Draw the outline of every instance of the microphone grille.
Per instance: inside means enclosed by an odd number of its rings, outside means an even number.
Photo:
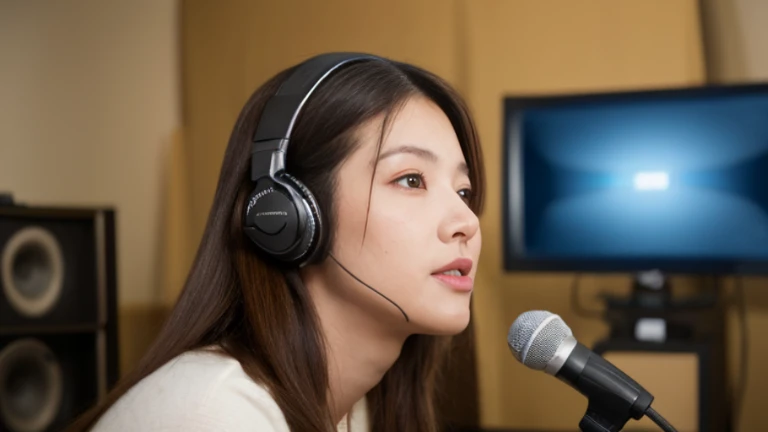
[[[515,358],[526,366],[538,370],[543,370],[555,354],[562,341],[572,335],[571,329],[566,325],[560,317],[547,311],[529,311],[520,315],[515,321],[510,328],[507,339],[509,347]]]

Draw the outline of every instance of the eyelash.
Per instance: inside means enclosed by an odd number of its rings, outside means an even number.
[[[417,189],[423,188],[426,183],[425,175],[421,172],[416,172],[414,173],[410,173],[400,176],[392,182],[396,184],[402,180],[406,179],[410,177],[418,177],[420,180],[420,187],[416,188]],[[472,192],[471,188],[466,188],[459,191],[461,198],[468,204],[472,197]],[[415,189],[410,187],[399,185],[406,189]],[[460,193],[465,191],[465,195],[463,197]]]

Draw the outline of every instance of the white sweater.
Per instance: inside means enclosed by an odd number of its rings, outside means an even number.
[[[174,431],[197,432],[243,432],[248,431],[289,432],[289,428],[279,407],[264,387],[256,383],[245,373],[237,360],[223,354],[201,350],[181,354],[142,380],[121,397],[98,421],[91,432],[159,432]],[[346,416],[338,425],[338,432],[365,432],[369,430],[366,405],[364,398],[353,407],[349,423]]]

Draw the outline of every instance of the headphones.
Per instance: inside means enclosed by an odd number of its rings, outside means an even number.
[[[267,102],[261,115],[252,140],[251,161],[251,179],[255,184],[255,188],[248,198],[244,218],[244,233],[259,249],[280,262],[290,265],[302,266],[314,260],[325,235],[319,208],[313,194],[297,179],[285,171],[286,154],[294,124],[304,105],[314,91],[326,78],[343,65],[366,60],[384,60],[373,55],[357,53],[328,53],[313,57],[300,64]]]

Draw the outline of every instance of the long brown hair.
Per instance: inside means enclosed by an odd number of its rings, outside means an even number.
[[[279,73],[254,92],[237,119],[226,150],[214,199],[203,237],[183,290],[163,329],[137,367],[121,380],[102,402],[80,417],[68,430],[72,432],[85,431],[92,427],[105,411],[133,386],[173,358],[185,352],[212,345],[220,346],[241,364],[247,374],[268,389],[281,409],[291,429],[297,431],[335,431],[327,399],[328,379],[324,340],[312,302],[295,269],[281,268],[260,255],[243,235],[243,205],[253,187],[249,177],[250,159],[250,141],[265,103],[291,72],[292,68]],[[362,123],[384,114],[384,124],[409,97],[422,95],[432,100],[445,112],[454,127],[468,165],[473,192],[469,205],[478,215],[483,207],[484,173],[481,153],[475,128],[465,104],[455,91],[440,78],[415,66],[387,60],[360,62],[343,67],[324,81],[307,102],[295,124],[285,169],[305,184],[316,197],[327,228],[335,229],[333,199],[337,169],[356,147],[356,130]],[[450,339],[424,335],[413,335],[406,340],[398,359],[376,387],[367,394],[372,432],[434,431],[438,429],[435,410],[434,393],[440,362],[449,347]],[[327,241],[322,247],[323,257],[330,247]]]

